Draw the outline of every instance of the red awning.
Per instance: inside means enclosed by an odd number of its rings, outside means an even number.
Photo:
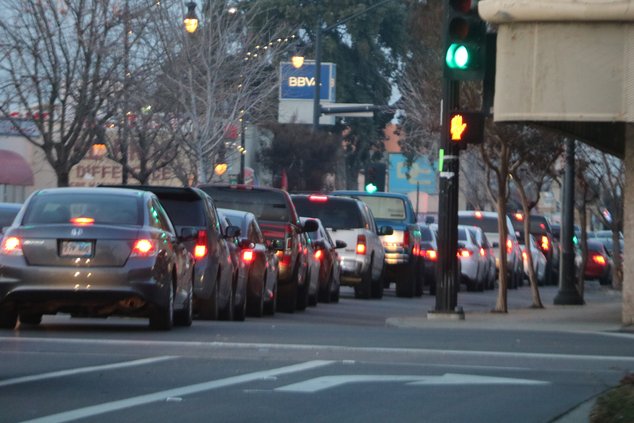
[[[0,149],[0,184],[5,185],[9,185],[30,186],[34,185],[34,179],[32,169],[25,159],[19,154],[12,151]]]

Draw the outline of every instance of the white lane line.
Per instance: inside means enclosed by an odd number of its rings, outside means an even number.
[[[65,370],[51,372],[35,375],[13,378],[0,381],[0,387],[48,379],[74,375],[98,371],[118,369],[155,363],[176,358],[175,356],[162,356],[136,360],[103,365],[92,366]]]
[[[333,361],[320,360],[316,360],[269,370],[260,371],[213,381],[205,382],[157,392],[121,400],[86,407],[46,416],[23,422],[24,423],[60,423],[85,418],[89,418],[98,415],[160,401],[164,401],[168,399],[243,383],[257,380],[274,376],[278,376],[322,367],[333,363]]]
[[[0,341],[7,341],[17,343],[25,342],[87,345],[134,346],[140,347],[149,346],[176,347],[180,349],[189,347],[219,349],[232,348],[244,350],[302,351],[316,353],[387,353],[421,355],[440,355],[444,357],[488,357],[520,359],[545,359],[571,361],[579,360],[609,362],[634,362],[634,356],[613,356],[574,354],[486,351],[476,350],[471,351],[417,348],[371,347],[358,347],[331,345],[299,344],[240,343],[236,342],[162,341],[145,341],[60,338],[51,339],[47,338],[26,338],[0,337]]]

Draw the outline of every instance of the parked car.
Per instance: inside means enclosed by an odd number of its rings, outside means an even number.
[[[216,206],[211,198],[205,193],[197,188],[141,185],[137,186],[131,185],[121,187],[149,191],[156,195],[167,213],[177,232],[186,238],[185,245],[195,258],[194,273],[194,311],[196,316],[204,320],[234,320],[234,285],[244,285],[245,276],[238,265],[231,260],[231,245],[227,238],[235,237],[240,229],[235,226],[222,229]]]
[[[598,279],[601,285],[611,285],[613,277],[613,262],[604,244],[595,238],[587,240],[587,245],[588,255],[584,270],[584,279]],[[576,260],[580,261],[580,257],[578,255]],[[577,267],[580,267],[580,263],[577,263]]]
[[[549,285],[558,283],[559,261],[559,246],[551,227],[549,219],[545,216],[537,214],[531,214],[529,218],[529,233],[534,236],[536,245],[542,253],[546,259],[546,270],[544,284]],[[523,213],[513,213],[509,215],[520,244],[524,244],[524,227],[525,217]]]
[[[422,296],[424,274],[423,263],[419,254],[421,241],[417,217],[411,202],[407,196],[403,194],[386,192],[376,192],[371,194],[363,191],[334,191],[331,195],[350,196],[366,203],[372,212],[378,226],[390,226],[393,230],[390,235],[382,235],[381,239],[385,250],[386,274],[386,288],[392,280],[396,285],[396,294],[400,297]]]
[[[458,223],[463,225],[476,226],[480,227],[485,233],[488,239],[492,244],[496,259],[496,267],[498,276],[500,271],[500,239],[498,223],[498,212],[474,211],[458,211]],[[507,259],[507,266],[506,270],[509,288],[517,288],[520,284],[523,277],[523,263],[521,257],[521,253],[511,220],[506,215],[507,238],[505,244]]]
[[[22,203],[0,203],[0,230],[10,225],[22,207]]]
[[[384,286],[384,273],[385,269],[384,258],[385,252],[379,235],[387,235],[392,233],[392,228],[388,226],[379,229],[369,208],[365,203],[352,197],[321,195],[293,195],[292,199],[300,215],[319,219],[333,238],[345,242],[347,246],[340,251],[341,261],[341,284],[354,287],[356,298],[382,298]]]
[[[14,328],[19,317],[21,324],[40,324],[43,314],[69,313],[74,316],[106,317],[113,315],[148,317],[152,328],[163,330],[171,329],[173,324],[189,326],[192,322],[194,260],[184,243],[187,237],[178,236],[167,214],[156,196],[148,191],[108,188],[52,188],[38,191],[31,195],[6,232],[0,247],[0,328]]]
[[[437,231],[436,227],[428,224],[420,224],[421,240],[420,254],[423,259],[424,279],[425,285],[429,287],[429,291],[431,295],[435,295],[436,291],[436,286],[438,259],[438,254]]]
[[[538,285],[545,285],[547,282],[547,271],[548,267],[547,260],[541,249],[538,246],[533,235],[530,235],[529,239],[529,243],[533,268]],[[522,250],[522,255],[524,267],[524,276],[527,280],[529,277],[529,268],[530,270],[528,259],[527,247],[526,243],[519,243]]]
[[[469,226],[459,225],[457,229],[458,233],[458,249],[457,253],[460,261],[461,275],[461,282],[466,285],[468,291],[480,291],[484,290],[484,283],[485,271],[489,271],[486,267],[488,264],[486,260],[480,253],[480,247],[477,243],[474,231]]]
[[[219,212],[233,225],[240,227],[240,239],[238,243],[241,260],[246,267],[247,278],[246,291],[246,300],[247,313],[251,316],[260,317],[264,314],[273,315],[275,311],[279,265],[276,253],[277,249],[276,243],[266,242],[255,216],[249,212],[220,208]]]
[[[479,249],[479,254],[481,259],[484,263],[482,279],[483,279],[483,289],[494,289],[496,276],[496,260],[494,251],[492,246],[483,230],[477,226],[470,226],[470,230]]]
[[[302,301],[311,306],[316,306],[318,301],[320,268],[321,268],[321,261],[317,255],[318,250],[314,244],[312,239],[309,234],[310,233],[305,232],[301,235],[304,237],[305,244],[304,248],[308,263],[308,272],[307,277],[308,289],[306,293],[306,298],[302,299]],[[300,216],[300,220],[303,226],[308,220],[313,220],[315,219]]]
[[[315,219],[318,224],[318,230],[313,232],[308,233],[313,244],[315,257],[320,261],[319,284],[319,289],[318,298],[319,302],[338,302],[340,294],[340,280],[341,270],[340,257],[337,249],[345,248],[347,244],[341,240],[333,241],[330,235],[319,219]]]
[[[301,299],[305,297],[308,287],[307,280],[308,264],[304,249],[305,242],[302,233],[314,231],[317,227],[315,222],[311,220],[302,227],[297,213],[288,193],[280,189],[239,185],[205,185],[198,187],[211,196],[218,207],[248,211],[255,215],[265,238],[270,242],[278,242],[282,245],[278,253],[279,264],[277,308],[281,311],[293,312],[297,309],[301,309],[303,304]]]

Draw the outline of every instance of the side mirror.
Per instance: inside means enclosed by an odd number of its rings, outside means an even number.
[[[335,248],[338,249],[344,248],[347,247],[347,243],[345,242],[340,240],[336,240],[335,243]]]
[[[231,225],[227,227],[225,237],[228,238],[232,238],[240,236],[241,232],[240,228],[236,226],[232,225]]]
[[[194,239],[197,237],[198,231],[196,228],[190,227],[185,227],[181,229],[180,237],[182,241],[186,241]]]
[[[251,249],[255,248],[255,244],[252,242],[247,238],[243,238],[238,242],[238,246],[242,249]]]
[[[312,219],[307,219],[309,220],[306,220],[302,228],[302,232],[314,232],[318,230],[319,227],[318,222]]]
[[[379,228],[379,235],[392,235],[393,233],[393,228],[390,226],[383,226]]]

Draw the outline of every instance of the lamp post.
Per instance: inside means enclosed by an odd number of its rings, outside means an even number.
[[[245,142],[245,138],[246,126],[245,121],[244,112],[242,110],[240,120],[240,150],[239,148],[240,156],[240,163],[238,179],[238,184],[245,184],[245,159],[246,153]]]

